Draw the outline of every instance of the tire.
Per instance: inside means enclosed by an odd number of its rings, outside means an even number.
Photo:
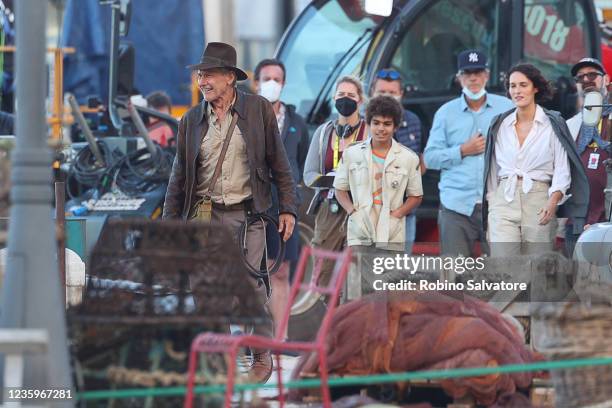
[[[314,340],[319,329],[322,320],[326,312],[326,306],[322,300],[318,299],[313,306],[301,314],[291,315],[289,322],[288,332],[288,336],[291,341],[310,341]]]
[[[291,341],[308,341],[314,339],[319,328],[326,311],[326,306],[319,294],[308,293],[300,294],[292,306],[288,329],[288,336]],[[300,235],[300,250],[303,245],[310,245],[315,231],[307,224],[299,221]],[[309,263],[303,280],[310,280],[312,267]]]

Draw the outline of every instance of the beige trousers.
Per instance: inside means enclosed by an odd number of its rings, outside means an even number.
[[[258,313],[264,322],[254,325],[253,333],[267,337],[274,337],[274,328],[271,313],[269,308],[265,285],[262,284],[250,275],[246,275],[245,278],[253,287],[259,309]],[[264,254],[265,230],[265,224],[257,223],[249,227],[246,234],[246,250],[247,248],[246,260],[255,268],[259,268]],[[229,227],[235,237],[236,243],[239,246],[239,240],[243,238],[238,236],[240,228],[245,219],[245,215],[244,210],[240,209],[236,210],[226,210],[218,209],[213,207],[211,217],[211,221]],[[240,300],[236,295],[233,300],[236,315],[240,313]],[[225,330],[229,333],[229,324]]]
[[[545,225],[539,225],[539,210],[546,206],[549,198],[548,194],[549,184],[544,182],[534,181],[531,190],[527,193],[522,192],[522,180],[518,180],[513,200],[509,203],[504,199],[504,190],[510,179],[503,179],[489,198],[488,221],[488,237],[491,244],[491,256],[507,256],[531,253],[540,253],[554,249],[553,245],[557,223],[556,217],[552,218],[550,222]]]

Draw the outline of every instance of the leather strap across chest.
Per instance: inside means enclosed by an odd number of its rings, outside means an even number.
[[[214,189],[217,180],[221,172],[223,161],[229,146],[230,141],[238,119],[238,114],[234,111],[230,125],[223,144],[211,181],[205,194],[206,197],[210,198]]]

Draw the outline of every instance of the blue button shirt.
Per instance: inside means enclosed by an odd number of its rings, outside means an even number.
[[[498,115],[515,107],[508,98],[487,93],[485,105],[477,112],[470,110],[463,96],[448,102],[442,106],[436,113],[424,153],[424,161],[428,169],[442,170],[439,185],[441,203],[448,209],[467,216],[471,216],[475,205],[482,200],[483,188],[484,154],[461,157],[460,146],[479,130],[485,138],[493,118]]]

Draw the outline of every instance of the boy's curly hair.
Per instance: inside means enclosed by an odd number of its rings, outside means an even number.
[[[392,97],[384,95],[386,96],[378,96],[371,99],[368,104],[366,110],[366,123],[370,124],[374,116],[389,117],[393,119],[394,126],[397,128],[401,123],[403,115],[403,109],[399,102]]]

